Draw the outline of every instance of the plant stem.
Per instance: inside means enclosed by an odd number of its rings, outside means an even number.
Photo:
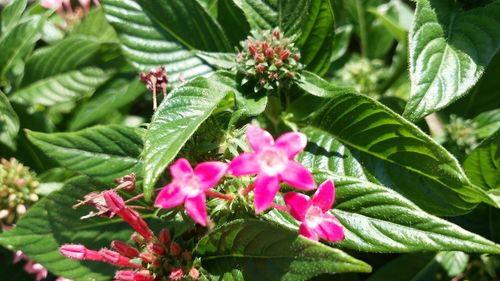
[[[233,200],[234,198],[233,196],[222,194],[214,191],[208,190],[207,192],[206,190],[206,195],[210,196],[211,197],[218,198],[229,201]]]
[[[362,1],[363,0],[356,0],[356,8],[357,12],[360,35],[361,53],[363,57],[367,57],[368,52],[367,48],[368,48],[367,44],[368,42],[367,37],[366,22],[365,18],[364,7]]]
[[[288,208],[285,206],[273,203],[271,203],[271,207],[277,209],[281,211],[288,212]]]
[[[252,184],[251,184],[240,192],[241,195],[244,196],[248,195],[248,193],[252,191],[254,189],[254,185]]]

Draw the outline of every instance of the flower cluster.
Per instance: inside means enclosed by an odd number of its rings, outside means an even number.
[[[66,257],[78,260],[88,260],[104,262],[114,265],[121,268],[115,274],[115,280],[120,281],[140,280],[143,281],[166,280],[176,281],[177,280],[198,280],[199,276],[199,272],[194,264],[191,252],[183,250],[180,244],[173,240],[170,233],[167,229],[162,229],[157,237],[137,212],[129,208],[118,194],[114,191],[110,190],[103,193],[103,197],[108,208],[114,213],[119,216],[126,222],[136,231],[131,238],[133,245],[120,241],[116,240],[111,243],[111,249],[101,249],[98,251],[87,249],[84,245],[74,244],[67,244],[60,247],[60,253]]]
[[[156,198],[155,207],[172,208],[183,204],[188,214],[198,223],[204,226],[207,224],[206,195],[232,201],[233,196],[221,194],[211,190],[225,174],[237,177],[249,175],[256,175],[255,182],[245,189],[241,194],[245,195],[253,190],[255,210],[258,215],[270,207],[277,207],[283,210],[290,210],[291,215],[296,219],[302,222],[299,233],[311,239],[316,240],[320,238],[330,241],[338,241],[344,238],[343,228],[339,221],[332,215],[328,213],[334,202],[334,184],[330,179],[320,185],[312,199],[305,195],[293,192],[288,193],[284,196],[287,207],[277,205],[272,202],[279,191],[281,181],[300,190],[307,191],[316,189],[316,185],[309,170],[293,159],[305,148],[307,141],[306,135],[294,132],[285,133],[275,141],[267,131],[254,126],[249,126],[247,132],[247,140],[253,151],[240,154],[232,160],[229,166],[221,162],[205,162],[198,165],[193,169],[187,160],[182,158],[171,165],[170,170],[173,179],[171,183],[165,186]]]
[[[0,172],[0,225],[12,225],[21,216],[25,213],[28,207],[38,201],[37,189],[39,184],[34,173],[29,170],[29,168],[20,163],[16,159],[12,158],[9,160],[1,159]]]
[[[99,6],[100,4],[99,0],[78,0],[79,5],[74,8],[70,0],[41,0],[40,2],[41,6],[47,9],[51,9],[55,10],[60,17],[69,25],[71,25],[78,21],[85,15],[89,12],[92,2],[95,6]]]
[[[249,36],[247,40],[242,42],[242,51],[237,55],[238,71],[245,76],[243,83],[250,81],[255,81],[255,87],[254,88],[256,92],[262,89],[271,90],[286,86],[292,81],[297,78],[298,72],[302,69],[302,65],[299,63],[300,55],[299,51],[289,39],[285,37],[280,30],[277,28],[272,31],[252,32],[253,36]]]

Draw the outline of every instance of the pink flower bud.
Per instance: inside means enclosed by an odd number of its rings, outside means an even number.
[[[153,253],[157,255],[162,256],[165,254],[165,250],[162,244],[158,243],[152,243],[148,245],[148,250]]]
[[[261,54],[257,54],[256,53],[255,58],[259,63],[262,63],[263,62],[263,58]]]
[[[248,49],[250,53],[250,54],[255,55],[257,52],[257,48],[253,43],[249,42],[248,43]]]
[[[266,79],[262,77],[261,77],[258,82],[259,82],[260,85],[264,85],[266,83]]]
[[[185,261],[190,262],[191,262],[192,258],[192,256],[191,252],[190,252],[186,250],[182,252],[182,257]]]
[[[275,29],[273,32],[274,37],[279,40],[280,40],[281,34],[279,30],[280,29]]]
[[[193,267],[194,268],[191,268],[189,272],[189,276],[194,280],[198,280],[199,276],[199,271],[197,269]]]
[[[269,79],[272,81],[277,80],[278,78],[278,74],[275,72],[271,72],[269,75]]]
[[[152,253],[148,252],[142,252],[144,253],[140,253],[139,257],[146,263],[148,263],[150,264],[154,262],[156,258],[155,257]]]
[[[299,61],[301,57],[300,53],[297,53],[293,55],[293,57],[295,61]]]
[[[123,200],[116,192],[112,191],[107,191],[103,193],[103,196],[105,200],[107,205],[113,212],[118,213],[122,211],[125,207],[125,204]]]
[[[175,242],[172,242],[170,246],[169,251],[172,256],[178,256],[180,255],[182,250],[179,244]]]
[[[126,208],[124,208],[122,212],[116,213],[126,222],[138,233],[146,240],[144,241],[150,241],[151,237],[153,237],[153,233],[146,223],[140,216],[138,213],[130,209]]]
[[[164,244],[165,246],[168,245],[171,239],[170,232],[169,233],[168,229],[162,229],[160,232],[159,236],[160,242]]]
[[[274,55],[274,51],[270,48],[266,50],[265,53],[266,57],[268,60],[272,59]]]
[[[90,250],[88,250],[85,246],[76,244],[68,244],[61,246],[59,250],[62,255],[69,258],[77,260],[88,260],[101,261],[102,259],[98,252]]]
[[[124,267],[141,268],[141,266],[134,264],[130,263],[130,259],[124,256],[123,256],[117,252],[112,251],[107,249],[102,249],[98,252],[102,258],[102,260],[106,262],[117,266]]]
[[[115,276],[114,278],[118,281],[133,281],[136,279],[134,278],[136,274],[134,271],[130,270],[120,270],[122,271],[117,271],[115,272]]]
[[[264,64],[260,63],[255,67],[257,73],[261,74],[262,73],[266,70],[266,66]]]
[[[173,281],[181,280],[182,276],[183,278],[184,273],[182,269],[183,268],[173,268],[169,276],[170,280]]]
[[[135,248],[126,243],[122,242],[123,241],[114,240],[113,242],[112,240],[111,246],[113,249],[122,255],[132,258],[138,257],[139,253],[139,251]]]
[[[282,50],[279,54],[281,55],[279,55],[281,60],[283,61],[287,59],[288,58],[290,54],[290,50],[288,49],[284,49],[286,50]]]
[[[139,245],[142,245],[144,242],[144,238],[137,233],[135,232],[132,234],[130,239],[132,240]]]
[[[263,42],[261,48],[264,53],[269,49],[269,46],[267,42]]]
[[[274,64],[275,64],[275,66],[279,67],[283,65],[283,61],[281,59],[277,59],[279,60],[276,60]]]

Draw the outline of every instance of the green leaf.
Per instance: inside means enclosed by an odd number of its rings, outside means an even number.
[[[89,209],[82,208],[75,210],[70,207],[79,199],[91,192],[102,189],[102,185],[96,183],[85,177],[79,177],[67,182],[62,190],[50,194],[29,210],[12,231],[5,232],[0,235],[0,244],[14,250],[20,250],[30,258],[41,264],[56,275],[77,280],[110,280],[116,268],[101,262],[80,262],[62,256],[57,249],[64,243],[80,243],[91,249],[98,250],[104,247],[108,247],[113,239],[127,241],[133,231],[130,227],[118,219],[105,219],[95,218],[82,221],[80,217],[88,213]]]
[[[404,116],[413,121],[418,120],[433,112],[440,110],[466,94],[472,86],[474,86],[495,54],[500,48],[500,1],[495,1],[480,7],[469,9],[461,8],[461,3],[453,0],[417,0],[416,18],[410,36],[410,58],[411,96],[406,108]]]
[[[169,78],[169,83],[176,84],[181,73],[188,80],[195,77],[208,74],[213,71],[208,65],[198,58],[186,47],[176,40],[173,36],[157,25],[153,24],[152,20],[147,16],[142,8],[135,1],[129,0],[102,0],[101,2],[108,22],[114,27],[119,36],[122,46],[122,52],[134,67],[143,71],[148,71],[153,68],[163,65],[167,70]]]
[[[75,36],[71,36],[53,46],[40,49],[27,61],[26,68],[30,70],[26,72],[20,87],[13,95],[12,99],[19,102],[34,104],[41,104],[49,106],[77,100],[93,93],[95,89],[111,77],[114,71],[112,63],[109,57],[115,58],[117,54],[117,48],[116,44],[110,43],[103,43],[91,37]],[[106,62],[103,61],[106,55]]]
[[[335,31],[335,38],[333,44],[333,48],[331,62],[335,61],[342,57],[347,52],[349,45],[352,33],[352,25],[342,25],[344,26],[337,27]]]
[[[141,172],[142,164],[138,158],[142,150],[142,141],[140,137],[134,129],[116,125],[111,125],[107,126],[96,126],[76,132],[47,134],[38,132],[28,131],[27,135],[30,141],[38,147],[46,154],[68,170],[83,174],[104,183],[111,183],[117,178],[135,172],[138,177],[141,177],[142,171]]]
[[[0,79],[4,77],[7,73],[16,63],[25,58],[30,53],[41,36],[40,32],[44,22],[44,19],[39,16],[34,16],[25,19],[10,29],[10,31],[1,35],[0,40],[0,62]]]
[[[0,142],[4,144],[11,149],[14,150],[16,149],[16,142],[15,140],[19,130],[20,125],[19,123],[19,119],[16,113],[12,107],[7,97],[0,90]]]
[[[339,250],[310,240],[300,236],[295,232],[272,223],[250,219],[248,220],[237,220],[219,227],[202,239],[197,246],[196,251],[202,258],[203,267],[215,275],[222,275],[230,272],[235,268],[241,269],[246,281],[261,280],[264,275],[267,281],[282,281],[307,280],[321,274],[331,274],[349,272],[370,272],[371,267],[365,263],[354,258]]]
[[[148,1],[144,0],[138,0],[144,10],[164,31],[168,33],[185,46],[192,50],[200,49],[204,51],[223,52],[232,51],[231,47],[222,29],[201,5],[198,1],[194,0]]]
[[[485,140],[476,148],[470,153],[464,163],[464,168],[471,181],[478,186],[486,190],[493,189],[500,189],[500,129],[494,135]]]
[[[102,87],[98,89],[96,94],[91,98],[89,102],[83,105],[74,116],[69,125],[70,130],[77,130],[100,120],[116,110],[131,103],[146,91],[143,84],[138,80],[136,75],[130,76],[121,75],[112,79]]]
[[[297,82],[298,86],[310,94],[318,97],[325,98],[329,98],[341,95],[348,93],[356,93],[355,89],[345,85],[340,85],[328,82],[317,75],[308,71],[304,71],[301,76],[301,79]]]
[[[144,192],[147,199],[151,198],[152,191],[157,179],[163,171],[176,156],[179,151],[190,137],[191,137],[203,121],[207,119],[220,102],[232,88],[216,80],[217,74],[209,78],[198,77],[179,88],[168,94],[166,99],[162,102],[153,116],[145,137],[145,142],[143,155],[144,163]]]
[[[218,10],[217,19],[227,36],[232,46],[239,46],[240,41],[244,40],[250,32],[250,26],[247,19],[244,14],[242,10],[235,4],[233,0],[217,0],[217,6]]]
[[[0,29],[2,33],[6,33],[7,32],[14,26],[18,23],[27,5],[27,0],[17,0],[15,1],[11,1],[3,10],[1,14],[1,24]]]
[[[71,35],[75,36],[76,35],[87,36],[92,37],[99,40],[103,42],[118,42],[118,37],[112,26],[107,22],[102,8],[94,8],[85,16],[81,23],[75,26],[71,31]]]
[[[384,26],[392,35],[397,40],[402,43],[406,43],[408,38],[408,32],[410,29],[411,22],[413,22],[413,11],[404,3],[400,0],[397,0],[381,5],[376,8],[370,8],[369,10]]]
[[[358,179],[367,184],[375,184],[392,189],[409,199],[427,212],[440,216],[456,216],[470,212],[477,204],[467,202],[454,191],[435,181],[429,179],[398,165],[375,157],[371,155],[346,146],[337,140],[330,134],[321,130],[310,127],[300,129],[308,138],[308,147],[299,155],[298,160],[310,169],[318,169],[327,170],[339,177],[347,176]]]
[[[458,275],[464,271],[468,265],[469,257],[466,253],[460,252],[454,251],[456,252],[441,252],[436,255],[436,260],[447,272],[449,277],[454,277]]]
[[[484,112],[473,118],[473,120],[477,127],[475,130],[475,132],[479,138],[486,138],[496,132],[500,127],[500,109]]]
[[[386,263],[369,277],[366,281],[385,281],[389,280],[394,281],[425,281],[434,280],[438,271],[441,267],[438,262],[434,259],[435,255],[431,254],[407,254],[396,258]]]
[[[388,162],[398,165],[449,188],[457,192],[467,201],[473,203],[485,202],[494,206],[500,206],[500,201],[497,196],[491,196],[479,188],[471,184],[458,162],[452,155],[414,125],[378,102],[366,96],[354,93],[338,94],[326,87],[328,83],[325,81],[313,88],[302,87],[304,84],[299,84],[304,90],[319,90],[315,95],[331,96],[310,120],[312,126],[329,133],[344,144]]]
[[[236,66],[236,57],[234,53],[221,53],[207,52],[200,51],[196,52],[197,56],[205,61],[212,66],[213,66],[220,69],[230,69]]]

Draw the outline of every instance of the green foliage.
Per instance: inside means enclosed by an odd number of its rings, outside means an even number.
[[[9,147],[10,148],[15,150],[16,146],[15,138],[16,138],[19,128],[19,119],[16,113],[12,107],[7,97],[0,91],[0,142]]]
[[[486,190],[493,189],[500,189],[500,152],[499,148],[500,144],[500,130],[499,130],[489,138],[485,140],[475,149],[468,156],[464,163],[464,167],[467,174],[473,183]]]

